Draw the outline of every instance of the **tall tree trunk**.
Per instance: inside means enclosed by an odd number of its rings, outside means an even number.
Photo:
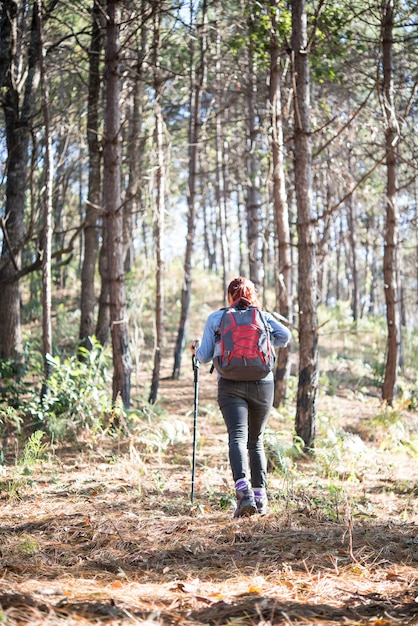
[[[85,218],[83,258],[81,274],[80,323],[79,337],[81,346],[91,349],[91,338],[94,333],[94,327],[95,319],[94,312],[97,299],[95,293],[95,273],[97,261],[98,245],[98,222],[101,206],[101,148],[99,138],[99,105],[101,89],[100,58],[103,46],[103,0],[95,0],[92,7],[92,34],[89,55],[89,78],[87,128],[87,135],[89,158],[88,195]]]
[[[397,283],[398,276],[397,257],[397,248],[398,244],[397,225],[398,220],[396,203],[397,183],[397,166],[396,147],[399,137],[399,129],[396,114],[393,93],[394,89],[393,64],[393,39],[394,17],[394,0],[386,0],[382,24],[382,51],[383,77],[382,94],[385,125],[386,165],[387,178],[386,187],[386,229],[383,265],[387,327],[387,348],[385,374],[382,389],[382,398],[391,406],[396,396],[396,385],[399,360],[400,333],[399,310],[399,291]]]
[[[119,40],[120,18],[120,0],[107,0],[107,35],[105,69],[106,101],[105,106],[104,161],[104,202],[106,218],[108,270],[110,305],[110,316],[113,358],[113,393],[112,398],[114,403],[120,394],[124,407],[130,407],[130,389],[131,361],[129,351],[128,321],[126,311],[123,234],[123,209],[121,203],[121,153],[119,100],[120,96],[119,60],[120,50]]]
[[[242,276],[245,275],[245,268],[248,263],[248,256],[246,253],[246,229],[245,231],[246,219],[245,192],[241,181],[236,181],[235,194],[236,215],[235,222],[237,224],[238,234],[238,259],[236,262],[238,269],[238,274]]]
[[[18,12],[25,10],[13,0],[4,0],[1,5],[0,58],[0,87],[2,91],[2,103],[4,114],[7,151],[7,175],[5,189],[5,218],[1,222],[3,233],[3,242],[0,263],[0,281],[1,287],[0,310],[0,359],[11,358],[18,361],[22,359],[22,351],[20,305],[20,284],[16,276],[21,264],[21,250],[25,235],[25,212],[26,192],[28,185],[28,157],[35,102],[34,94],[38,83],[40,46],[35,11],[33,11],[27,55],[27,65],[22,68],[20,64],[25,55],[24,51],[18,50],[16,39]],[[25,73],[25,81],[21,72]]]
[[[52,337],[51,310],[51,262],[52,240],[52,196],[53,174],[52,150],[48,86],[44,57],[42,11],[41,0],[36,0],[34,7],[36,17],[40,47],[40,67],[42,102],[45,136],[45,145],[44,168],[45,175],[43,223],[42,248],[42,339],[45,380],[42,391],[42,398],[47,391],[48,383],[51,373]]]
[[[248,82],[246,94],[247,114],[247,180],[248,180],[246,201],[247,213],[247,232],[249,259],[249,278],[257,287],[260,283],[260,196],[258,182],[259,168],[256,150],[256,140],[258,131],[255,117],[256,75],[254,65],[254,54],[253,45],[250,35],[252,28],[251,19],[250,17],[248,36],[250,40],[248,48]]]
[[[216,248],[215,244],[216,238],[212,237],[213,231],[212,225],[213,219],[213,210],[207,185],[202,186],[201,201],[203,228],[204,266],[210,271],[215,271],[216,267]],[[209,167],[207,157],[207,153],[209,150],[209,144],[207,134],[203,132],[203,127],[202,130],[201,145],[206,147],[200,153],[200,170],[202,179],[207,179]]]
[[[356,209],[353,195],[351,195],[348,200],[348,218],[350,251],[351,252],[352,280],[351,305],[352,315],[354,323],[357,323],[359,315],[359,292],[357,258],[357,222]]]
[[[68,170],[65,155],[65,151],[68,147],[66,131],[63,131],[59,123],[58,127],[55,131],[54,143],[57,155],[57,164],[54,168],[53,194],[52,199],[54,226],[54,243],[58,249],[64,249],[66,236],[66,214],[65,210],[66,204],[65,191],[68,184]],[[63,288],[65,287],[67,269],[65,264],[58,264],[52,277],[53,282]],[[60,84],[60,101],[63,102],[62,94],[64,85]]]
[[[163,117],[161,103],[163,88],[161,77],[159,61],[160,33],[162,3],[158,3],[154,16],[153,64],[154,72],[153,76],[155,100],[154,104],[155,120],[155,142],[156,161],[156,214],[155,237],[156,259],[156,302],[155,317],[156,331],[154,355],[154,363],[149,401],[153,405],[157,399],[161,369],[161,357],[164,329],[164,256],[163,258],[165,227],[165,183],[164,148]]]
[[[224,92],[224,79],[221,70],[221,28],[219,27],[220,21],[220,5],[218,1],[216,4],[216,17],[217,21],[216,36],[215,89],[215,107],[216,111],[215,130],[215,156],[216,164],[215,195],[217,211],[217,229],[221,260],[223,293],[226,299],[227,285],[227,249],[228,245],[227,238],[227,230],[225,200],[224,179],[222,175],[223,163],[223,148],[222,150],[223,137],[222,126],[224,102],[223,98]]]
[[[307,20],[305,0],[294,0],[292,7],[292,49],[293,63],[295,134],[295,163],[294,170],[297,207],[298,255],[298,274],[299,288],[298,293],[299,315],[299,373],[296,414],[296,433],[303,441],[307,449],[313,446],[316,428],[316,406],[318,382],[318,361],[316,300],[317,296],[316,253],[316,244],[312,210],[312,161],[310,131],[310,82],[307,40]]]
[[[276,274],[276,293],[277,305],[279,313],[290,321],[292,317],[291,274],[291,258],[289,218],[284,169],[284,150],[282,116],[279,53],[279,48],[277,32],[277,14],[278,0],[270,0],[271,13],[270,70],[270,85],[269,94],[271,117],[271,147],[273,167],[273,201],[276,236],[276,255],[278,266]],[[278,350],[275,374],[275,383],[274,406],[278,407],[286,398],[287,381],[289,374],[289,347]]]
[[[126,196],[124,215],[125,273],[127,273],[132,269],[134,262],[133,242],[135,235],[135,229],[141,207],[141,174],[145,140],[142,133],[144,97],[146,85],[145,78],[145,60],[147,52],[147,42],[149,27],[147,11],[148,0],[141,0],[141,20],[140,41],[135,69],[131,109],[129,117],[129,127],[127,147],[127,160],[129,171],[129,181]]]
[[[202,14],[199,18],[199,26],[196,33],[193,24],[194,19],[192,4],[190,6],[191,15],[190,60],[190,111],[188,136],[189,140],[189,172],[187,201],[188,199],[188,214],[186,248],[184,264],[184,277],[181,295],[181,312],[174,356],[173,379],[178,379],[180,375],[182,350],[184,346],[184,339],[189,313],[192,282],[192,255],[194,242],[196,219],[196,188],[201,122],[201,98],[205,75],[206,33],[206,0],[202,0]],[[200,43],[200,52],[197,68],[195,70],[194,45],[195,37]]]
[[[356,324],[358,320],[360,307],[359,300],[359,290],[357,253],[357,220],[355,198],[355,194],[351,194],[348,199],[347,204],[347,215],[351,256],[352,274],[352,284],[351,305],[353,321]],[[354,177],[352,174],[351,152],[352,148],[348,147],[348,169],[350,176],[350,181],[354,181]]]
[[[110,325],[110,301],[109,288],[108,265],[108,248],[107,244],[108,238],[108,234],[106,224],[106,218],[102,222],[102,244],[100,248],[98,266],[101,283],[99,299],[99,304],[96,328],[96,337],[102,347],[108,342]]]
[[[415,239],[416,243],[415,250],[415,305],[417,305],[416,312],[418,309],[418,175],[416,172],[415,177],[414,193],[415,201],[415,212],[414,216],[415,220]],[[416,319],[414,314],[414,321]]]

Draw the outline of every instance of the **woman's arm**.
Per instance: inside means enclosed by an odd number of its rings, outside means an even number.
[[[272,315],[268,313],[264,313],[266,321],[267,321],[271,328],[271,335],[273,339],[273,345],[276,347],[286,347],[291,339],[291,333],[289,329],[285,326],[276,320]]]
[[[199,346],[195,351],[196,358],[202,363],[207,363],[211,361],[214,355],[215,343],[215,334],[219,327],[221,318],[224,310],[219,310],[210,314],[206,322],[201,341]]]

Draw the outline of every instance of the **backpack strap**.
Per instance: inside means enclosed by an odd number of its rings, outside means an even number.
[[[219,343],[220,337],[220,326],[214,331],[215,345],[215,350],[216,348],[216,344]],[[214,370],[214,365],[212,360],[212,363],[209,373],[212,374]],[[226,311],[228,307],[223,307],[218,310],[224,312]],[[215,353],[213,356],[214,359],[215,355]],[[222,315],[221,318],[222,320]]]
[[[237,308],[234,304],[234,303],[230,306],[228,306],[220,308],[219,311],[222,312],[221,319],[220,317],[219,325],[217,330],[219,330],[224,315],[228,312],[237,310]]]

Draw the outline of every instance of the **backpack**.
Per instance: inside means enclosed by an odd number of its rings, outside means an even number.
[[[254,381],[262,379],[274,369],[275,356],[270,337],[269,327],[262,312],[256,307],[251,306],[243,308],[230,307],[225,309],[215,339],[215,348],[213,362],[214,367],[223,378],[239,381]]]

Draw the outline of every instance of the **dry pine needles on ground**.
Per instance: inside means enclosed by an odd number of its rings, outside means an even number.
[[[57,450],[26,479],[16,483],[13,466],[6,469],[2,480],[0,617],[6,624],[209,624],[213,625],[324,624],[372,624],[376,626],[418,623],[418,556],[417,499],[418,487],[416,459],[399,452],[382,450],[378,441],[367,441],[367,454],[354,472],[347,465],[331,473],[320,475],[314,458],[296,459],[292,476],[272,473],[270,511],[265,517],[233,520],[228,495],[231,486],[223,426],[216,411],[204,410],[213,400],[213,382],[203,380],[195,500],[192,506],[189,499],[191,443],[177,442],[156,454],[128,438],[105,438],[97,441],[95,449]],[[163,382],[164,401],[173,419],[191,420],[192,388],[190,381],[180,389],[173,380]],[[338,413],[344,415],[345,427],[359,434],[359,402],[342,397],[338,399]],[[375,400],[361,406],[362,415],[378,410]]]

